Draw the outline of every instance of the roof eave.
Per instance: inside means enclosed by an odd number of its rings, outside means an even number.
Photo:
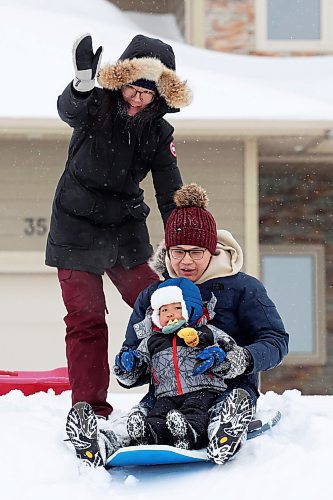
[[[178,138],[192,138],[194,135],[196,138],[243,137],[294,135],[315,135],[324,133],[333,129],[333,120],[258,120],[254,119],[242,120],[225,120],[221,119],[217,120],[203,119],[185,120],[168,117],[168,119],[175,128],[175,133]],[[0,137],[27,137],[36,138],[53,137],[64,138],[70,136],[71,130],[67,125],[57,118],[0,118]]]

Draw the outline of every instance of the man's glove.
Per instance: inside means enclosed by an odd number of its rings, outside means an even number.
[[[220,347],[216,345],[212,345],[214,346],[209,346],[201,351],[196,357],[197,361],[194,367],[193,371],[193,375],[198,375],[204,373],[215,366],[220,365],[223,361],[225,359],[226,355],[225,351]]]
[[[142,357],[139,352],[133,349],[128,347],[123,347],[120,351],[115,358],[115,365],[123,372],[129,373],[140,367],[142,364]]]
[[[190,347],[196,347],[199,343],[199,336],[197,332],[194,328],[189,327],[185,327],[178,331],[177,336],[183,339],[186,345]]]
[[[78,91],[83,92],[91,91],[95,85],[95,78],[100,66],[101,62],[103,47],[101,46],[97,49],[96,53],[93,52],[91,35],[87,33],[76,40],[73,46],[73,61],[75,72],[75,77],[73,83],[74,88]]]

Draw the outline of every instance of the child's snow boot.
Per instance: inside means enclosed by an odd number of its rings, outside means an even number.
[[[144,413],[140,411],[133,411],[129,416],[127,422],[127,431],[131,441],[131,445],[147,444],[147,426],[146,417]]]
[[[171,441],[172,445],[178,448],[187,449],[193,449],[196,439],[196,433],[184,415],[179,411],[174,409],[169,411],[166,416],[166,425],[171,436]]]

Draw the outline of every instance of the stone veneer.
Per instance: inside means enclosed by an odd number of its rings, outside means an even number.
[[[318,52],[273,52],[256,51],[255,44],[255,0],[205,0],[205,27],[206,41],[205,45],[208,49],[230,53],[269,56],[288,56],[292,55],[299,56],[303,56],[318,55]]]
[[[262,391],[273,390],[280,393],[287,389],[297,388],[304,394],[333,394],[333,187],[332,164],[309,164],[280,164],[260,166],[260,190],[259,194],[260,214],[260,243],[276,245],[291,244],[320,244],[325,246],[326,280],[326,336],[327,362],[325,366],[282,366],[262,374]]]

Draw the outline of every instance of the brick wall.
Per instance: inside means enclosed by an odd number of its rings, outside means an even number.
[[[304,394],[333,394],[333,220],[333,188],[332,165],[310,164],[293,164],[265,165],[260,167],[260,244],[274,244],[272,245],[299,243],[304,244],[320,244],[325,246],[326,285],[326,304],[327,326],[326,331],[327,353],[327,365],[311,367],[307,366],[281,366],[262,375],[262,391],[273,390],[280,393],[287,389],[298,388]]]

